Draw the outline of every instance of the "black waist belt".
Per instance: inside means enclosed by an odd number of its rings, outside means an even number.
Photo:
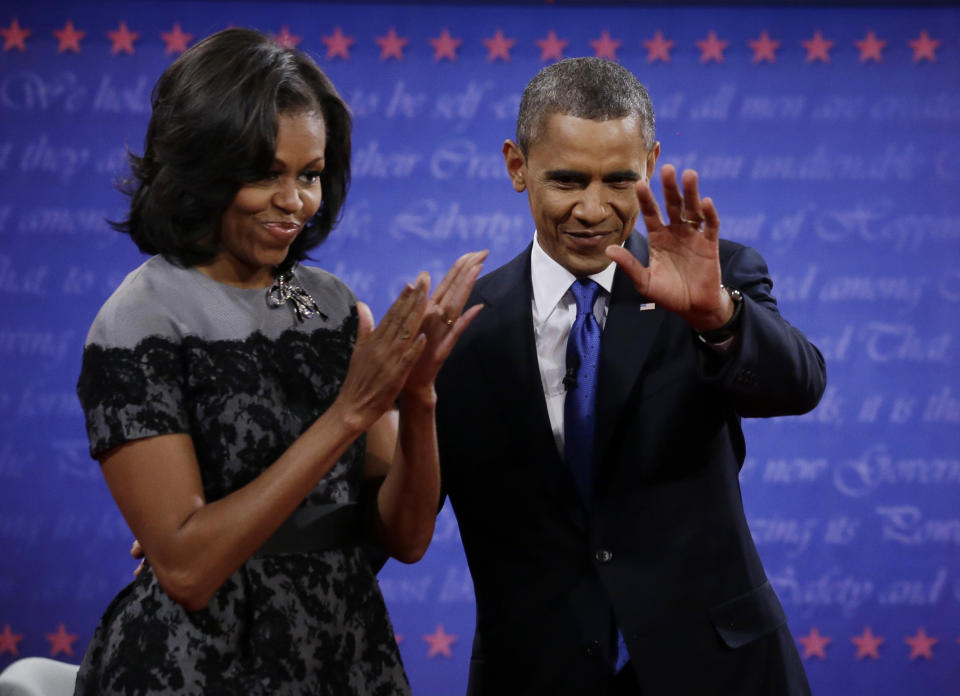
[[[261,547],[254,555],[260,557],[279,554],[320,552],[359,544],[361,540],[360,519],[359,509],[356,503],[311,506],[296,510]]]

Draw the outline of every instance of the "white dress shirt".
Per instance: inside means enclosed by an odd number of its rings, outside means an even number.
[[[564,414],[565,390],[563,382],[566,372],[566,352],[568,336],[576,317],[576,302],[569,288],[577,278],[548,255],[541,247],[535,234],[531,256],[531,270],[533,290],[532,313],[537,353],[542,385],[551,427],[561,456],[564,451]],[[605,323],[616,265],[612,261],[604,270],[589,277],[600,285],[605,292],[599,293],[593,308],[595,318],[603,330]]]

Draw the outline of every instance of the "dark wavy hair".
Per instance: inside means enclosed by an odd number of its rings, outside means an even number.
[[[161,76],[152,92],[152,114],[146,134],[144,155],[129,154],[132,177],[120,186],[131,198],[129,217],[113,227],[130,235],[144,254],[162,254],[186,266],[211,261],[219,250],[218,222],[242,185],[265,178],[275,157],[278,115],[301,112],[321,113],[326,129],[325,167],[321,177],[323,203],[291,246],[283,267],[305,258],[308,251],[324,241],[339,218],[350,182],[351,116],[333,85],[311,58],[297,50],[283,48],[261,32],[233,27],[212,35],[186,50]]]

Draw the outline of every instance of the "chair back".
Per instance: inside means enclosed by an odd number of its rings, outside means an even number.
[[[41,657],[28,657],[12,662],[0,675],[0,696],[72,696],[79,666]]]

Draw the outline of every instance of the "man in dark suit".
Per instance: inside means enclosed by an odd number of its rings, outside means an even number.
[[[549,65],[528,84],[521,103],[516,140],[504,143],[506,167],[516,192],[527,192],[536,230],[534,242],[514,260],[477,281],[471,301],[485,305],[449,356],[438,381],[438,427],[443,483],[457,517],[476,592],[477,622],[468,693],[479,695],[541,694],[752,695],[809,694],[809,687],[779,601],[765,576],[745,520],[737,476],[746,451],[739,418],[803,413],[816,406],[826,383],[821,353],[779,315],[764,261],[755,250],[719,239],[719,216],[710,198],[699,198],[696,173],[661,169],[667,218],[664,222],[647,184],[659,154],[649,96],[634,76],[616,63],[584,57]],[[641,215],[648,236],[632,231]]]

